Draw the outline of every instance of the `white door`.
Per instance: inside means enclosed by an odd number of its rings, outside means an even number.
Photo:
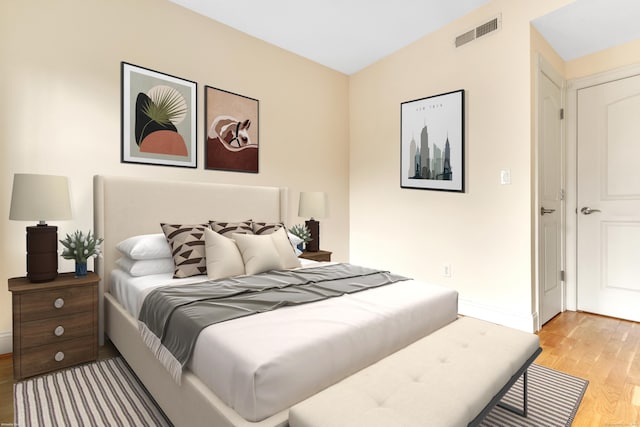
[[[538,154],[539,163],[538,170],[538,198],[539,232],[538,239],[540,318],[541,326],[562,311],[563,289],[561,279],[562,262],[563,216],[562,164],[563,160],[561,117],[561,82],[540,71],[539,85],[538,118],[539,131]]]
[[[640,75],[618,80],[578,90],[577,158],[578,188],[577,204],[578,310],[591,312],[640,322]]]

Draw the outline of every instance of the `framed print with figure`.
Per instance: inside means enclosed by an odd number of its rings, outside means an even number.
[[[205,86],[205,168],[209,169],[253,173],[259,173],[259,100],[209,86]]]

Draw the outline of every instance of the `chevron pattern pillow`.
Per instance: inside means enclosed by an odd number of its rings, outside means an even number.
[[[171,248],[175,266],[173,278],[183,278],[198,275],[207,274],[205,253],[205,243],[204,230],[210,226],[206,224],[185,225],[181,224],[168,224],[162,223],[161,226],[164,233]]]
[[[223,236],[230,238],[233,233],[244,234],[254,234],[252,227],[252,220],[237,222],[215,221],[211,220],[209,224],[212,230]]]
[[[280,223],[254,222],[256,221],[252,222],[253,234],[259,235],[266,234],[271,234],[284,226],[284,224]]]

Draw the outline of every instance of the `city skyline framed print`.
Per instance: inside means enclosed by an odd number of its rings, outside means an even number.
[[[195,168],[197,167],[197,134],[196,130],[197,112],[197,83],[142,67],[122,62],[121,67],[122,138],[121,147],[121,162]]]
[[[401,188],[409,188],[441,191],[464,192],[464,89],[436,95],[401,103],[401,160],[400,164]]]

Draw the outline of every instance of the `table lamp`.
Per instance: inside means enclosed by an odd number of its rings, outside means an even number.
[[[36,226],[26,226],[27,278],[32,282],[45,282],[54,280],[57,276],[58,260],[58,248],[57,226],[46,225],[46,220],[66,220],[71,219],[71,213],[68,182],[67,178],[63,176],[42,175],[34,174],[14,174],[12,194],[9,220],[40,221]]]
[[[300,192],[298,216],[303,217],[308,217],[311,219],[305,222],[306,227],[310,230],[311,240],[310,242],[306,244],[306,250],[310,252],[319,252],[319,221],[316,221],[315,218],[324,218],[326,215],[326,194],[323,192]]]

